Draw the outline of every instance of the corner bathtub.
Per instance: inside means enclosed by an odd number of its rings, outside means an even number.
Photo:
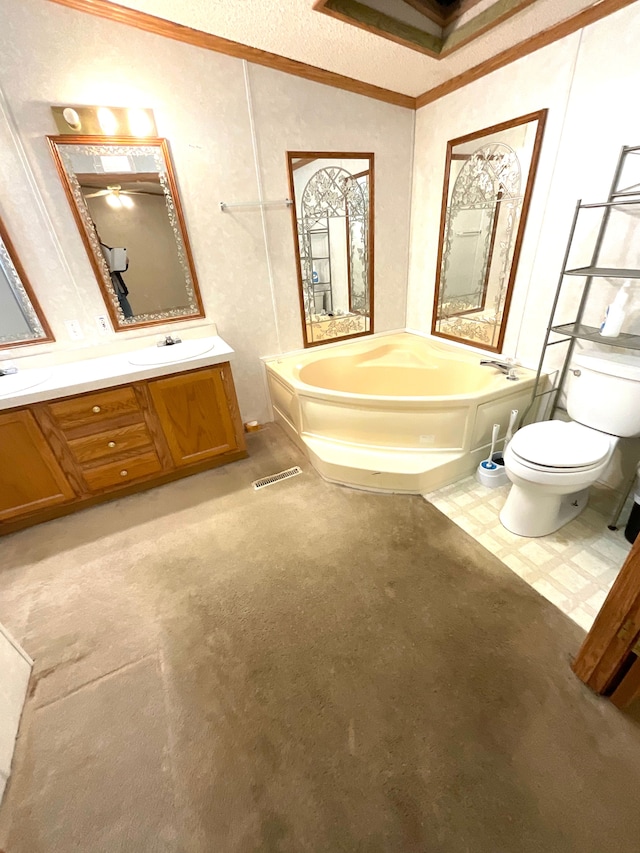
[[[512,408],[523,411],[529,404],[536,373],[523,368],[517,368],[518,381],[509,381],[499,370],[479,363],[486,356],[407,332],[363,339],[266,360],[267,378],[275,419],[308,456],[313,465],[325,479],[354,487],[388,492],[425,493],[472,473],[488,454],[493,423],[500,422],[502,440]]]

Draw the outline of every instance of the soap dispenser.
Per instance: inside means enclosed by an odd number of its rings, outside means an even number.
[[[625,310],[630,297],[630,282],[626,282],[619,290],[615,297],[613,302],[608,306],[603,323],[600,328],[600,334],[604,337],[616,337],[620,334],[621,328],[625,318]]]

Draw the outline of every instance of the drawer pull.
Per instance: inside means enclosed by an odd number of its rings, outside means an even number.
[[[116,442],[114,441],[109,441],[107,446],[110,448],[115,448],[116,446]]]
[[[101,407],[99,406],[93,406],[92,411],[94,413],[100,413],[101,409]]]
[[[128,471],[126,469],[122,469],[124,470],[120,471],[120,475],[121,477],[125,477],[128,475]]]

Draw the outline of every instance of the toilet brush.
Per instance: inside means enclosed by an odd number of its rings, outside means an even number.
[[[493,456],[499,432],[500,426],[497,422],[493,426],[490,450],[488,458],[480,463],[480,467],[485,470],[492,470],[497,468],[497,464],[493,461]]]
[[[503,453],[507,446],[511,440],[513,436],[513,428],[517,419],[519,411],[516,409],[512,410],[505,438]]]
[[[504,453],[513,436],[513,430],[519,411],[515,408],[511,413],[505,437],[502,453],[496,454],[494,461],[499,465],[504,465]]]

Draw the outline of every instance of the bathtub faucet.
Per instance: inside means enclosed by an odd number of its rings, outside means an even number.
[[[515,363],[513,359],[507,359],[506,361],[490,360],[480,360],[480,366],[491,366],[499,370],[506,375],[506,378],[511,381],[517,381],[518,377],[516,374]]]

